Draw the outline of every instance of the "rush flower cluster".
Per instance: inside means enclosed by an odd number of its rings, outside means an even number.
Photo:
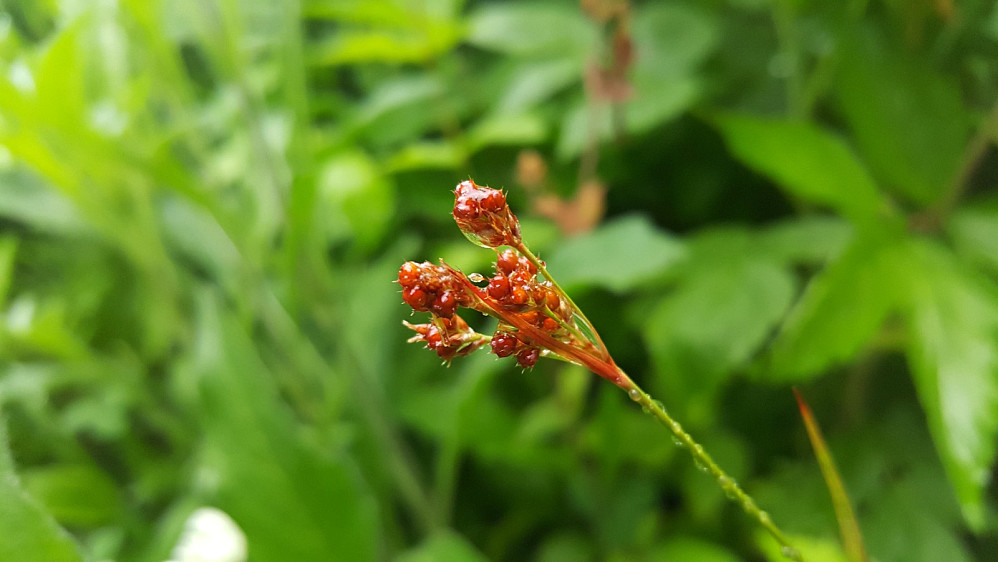
[[[668,413],[663,406],[635,384],[614,362],[593,325],[548,272],[545,263],[536,257],[522,240],[519,222],[510,209],[503,192],[467,180],[455,188],[454,219],[464,235],[475,244],[492,249],[496,255],[492,276],[487,277],[479,273],[465,274],[441,261],[439,265],[426,262],[405,262],[399,270],[398,279],[403,299],[415,312],[430,313],[429,322],[421,324],[402,323],[415,332],[408,342],[422,342],[446,362],[484,348],[499,357],[513,357],[520,366],[531,369],[541,357],[551,357],[580,365],[620,387],[646,412],[654,416],[672,432],[675,442],[688,450],[698,465],[715,477],[719,486],[778,541],[785,556],[799,562],[803,559],[772,521],[740,487]],[[498,324],[491,336],[476,332],[458,315],[462,308],[497,318]]]
[[[423,324],[404,324],[416,332],[409,342],[422,342],[446,361],[487,346],[497,357],[512,357],[524,368],[533,367],[541,356],[552,357],[581,365],[627,389],[634,385],[613,361],[592,325],[546,270],[546,264],[535,256],[523,242],[518,220],[509,207],[504,193],[468,180],[456,185],[453,217],[464,235],[477,245],[493,249],[496,253],[493,275],[487,277],[477,273],[467,275],[446,264],[406,262],[400,268],[398,278],[403,300],[417,312],[430,312],[430,322]],[[457,314],[463,308],[492,316],[500,322],[492,335],[478,334]]]

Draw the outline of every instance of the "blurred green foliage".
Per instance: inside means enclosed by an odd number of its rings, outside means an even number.
[[[771,544],[627,397],[574,367],[543,362],[528,373],[483,354],[442,369],[434,355],[404,344],[406,311],[392,282],[402,260],[443,258],[470,271],[487,269],[489,254],[465,244],[450,221],[451,187],[464,178],[508,189],[529,241],[573,292],[625,370],[660,399],[798,542],[809,560],[841,560],[831,506],[788,388],[799,384],[826,432],[874,560],[992,560],[998,551],[994,472],[998,424],[998,8],[989,1],[617,0],[492,2],[449,0],[6,0],[0,17],[0,560],[164,560],[175,549],[186,517],[201,505],[222,508],[246,534],[250,560],[542,561],[779,559]],[[565,234],[550,220],[605,213],[605,221],[590,232]],[[541,198],[576,201],[543,213]],[[570,199],[590,186],[607,199]]]

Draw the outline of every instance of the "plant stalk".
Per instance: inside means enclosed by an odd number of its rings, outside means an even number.
[[[768,513],[760,509],[752,498],[739,486],[737,482],[718,466],[700,444],[696,442],[668,412],[662,403],[656,400],[636,385],[628,390],[628,395],[632,400],[641,405],[643,411],[653,416],[670,430],[679,446],[688,450],[699,468],[713,476],[728,498],[739,505],[743,511],[758,522],[781,546],[781,553],[787,558],[796,562],[803,562],[803,558],[799,551],[791,545],[788,539],[772,520]]]

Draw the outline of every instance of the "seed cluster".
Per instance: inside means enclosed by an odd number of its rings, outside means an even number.
[[[435,265],[428,262],[419,263],[408,261],[401,266],[397,280],[403,289],[403,300],[418,312],[430,312],[439,317],[447,319],[452,318],[459,306],[468,306],[473,299],[454,275],[455,271],[447,267]]]
[[[571,322],[572,310],[559,296],[553,285],[548,281],[538,281],[536,265],[510,248],[497,253],[496,274],[490,278],[485,290],[492,305],[506,312],[507,318],[513,317],[557,339],[566,339],[571,336],[562,326]],[[500,357],[515,355],[520,366],[530,367],[538,360],[540,349],[525,335],[511,328],[512,320],[507,320],[493,335],[491,346],[494,353]]]
[[[521,241],[519,222],[508,207],[505,196],[501,191],[477,185],[470,180],[459,183],[455,190],[455,204],[453,210],[453,215],[458,226],[468,239],[480,246],[494,248],[504,245],[515,245]]]
[[[494,354],[501,358],[515,355],[518,364],[525,368],[532,367],[537,361],[540,355],[539,348],[520,339],[516,333],[500,329],[495,332],[490,342],[490,346]]]
[[[486,340],[482,335],[472,330],[460,316],[454,315],[449,318],[435,318],[432,323],[414,325],[404,322],[407,327],[415,331],[417,335],[413,336],[408,342],[412,343],[422,341],[426,343],[427,348],[433,351],[444,360],[448,361],[457,356],[467,355],[476,350],[484,344]]]
[[[523,368],[533,367],[545,348],[551,354],[558,341],[572,348],[589,349],[593,345],[580,336],[575,324],[575,309],[551,280],[538,280],[538,267],[544,265],[527,252],[521,256],[519,224],[509,209],[505,196],[501,191],[477,185],[469,180],[459,184],[455,190],[454,218],[467,237],[479,245],[494,248],[497,254],[494,275],[488,278],[476,273],[468,276],[444,264],[405,262],[399,270],[398,279],[404,301],[416,311],[432,313],[432,322],[418,325],[405,324],[417,333],[410,341],[422,341],[445,360],[467,353],[489,342],[492,352],[499,357],[513,356]],[[499,326],[491,338],[473,331],[456,313],[462,306],[499,318]]]

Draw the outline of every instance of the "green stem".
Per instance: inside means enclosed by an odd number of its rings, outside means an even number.
[[[787,558],[796,562],[803,562],[803,558],[799,551],[791,545],[784,533],[776,526],[767,512],[760,509],[752,498],[740,487],[736,481],[721,469],[699,443],[694,440],[675,419],[671,417],[661,402],[655,400],[635,384],[628,392],[628,396],[634,401],[642,406],[642,410],[656,418],[669,429],[680,445],[688,450],[699,467],[713,476],[728,498],[740,505],[744,512],[756,520],[781,546],[781,552]]]

